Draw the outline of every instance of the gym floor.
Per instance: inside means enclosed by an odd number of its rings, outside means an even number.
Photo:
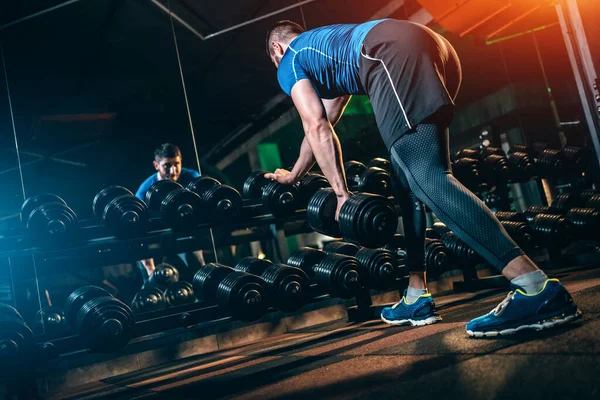
[[[304,330],[272,337],[253,344],[186,359],[153,368],[102,380],[59,394],[54,398],[69,399],[113,398],[118,399],[209,399],[218,398],[253,399],[295,398],[376,399],[424,398],[431,399],[600,399],[600,269],[567,272],[558,276],[570,291],[584,315],[581,320],[550,330],[491,339],[474,339],[467,337],[464,327],[469,320],[490,311],[506,296],[506,290],[489,290],[472,293],[437,296],[436,301],[444,322],[424,327],[391,327],[379,321],[355,324],[339,321]]]

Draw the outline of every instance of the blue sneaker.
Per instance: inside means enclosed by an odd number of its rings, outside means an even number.
[[[436,312],[434,300],[429,292],[420,296],[412,303],[406,303],[406,290],[401,301],[390,307],[385,307],[381,313],[381,319],[385,322],[392,325],[407,325],[420,326],[432,324],[443,319]]]
[[[472,320],[467,324],[466,329],[469,336],[480,337],[488,336],[509,335],[524,330],[539,330],[551,328],[578,318],[582,315],[573,301],[569,293],[557,279],[548,279],[540,292],[530,295],[519,289],[510,292],[506,298],[495,308],[487,314]]]

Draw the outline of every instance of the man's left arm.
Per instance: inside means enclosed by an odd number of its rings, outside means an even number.
[[[342,115],[352,96],[350,95],[345,95],[332,99],[322,99],[323,105],[326,111],[327,118],[334,128],[338,122]]]
[[[309,80],[304,79],[297,82],[293,87],[291,93],[292,99],[301,117],[306,138],[317,162],[338,198],[338,212],[342,204],[349,196],[344,174],[341,147],[338,139],[334,131],[323,102],[316,92]],[[343,111],[343,107],[338,104],[339,115]],[[347,100],[343,105],[347,104]]]

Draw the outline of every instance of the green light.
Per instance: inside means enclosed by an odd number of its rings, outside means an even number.
[[[351,99],[344,112],[344,116],[363,115],[368,115],[373,114],[373,109],[371,104],[367,96],[354,95]]]
[[[550,92],[551,94],[551,89],[549,86],[547,89],[549,94]]]

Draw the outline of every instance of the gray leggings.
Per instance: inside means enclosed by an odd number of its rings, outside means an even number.
[[[449,154],[448,129],[432,124],[421,124],[396,141],[390,150],[395,182],[399,187],[396,196],[402,209],[407,251],[407,266],[410,271],[424,271],[424,241],[426,224],[422,202],[444,223],[488,262],[501,271],[511,261],[524,253],[508,235],[500,223],[482,201],[455,179],[451,172]]]

